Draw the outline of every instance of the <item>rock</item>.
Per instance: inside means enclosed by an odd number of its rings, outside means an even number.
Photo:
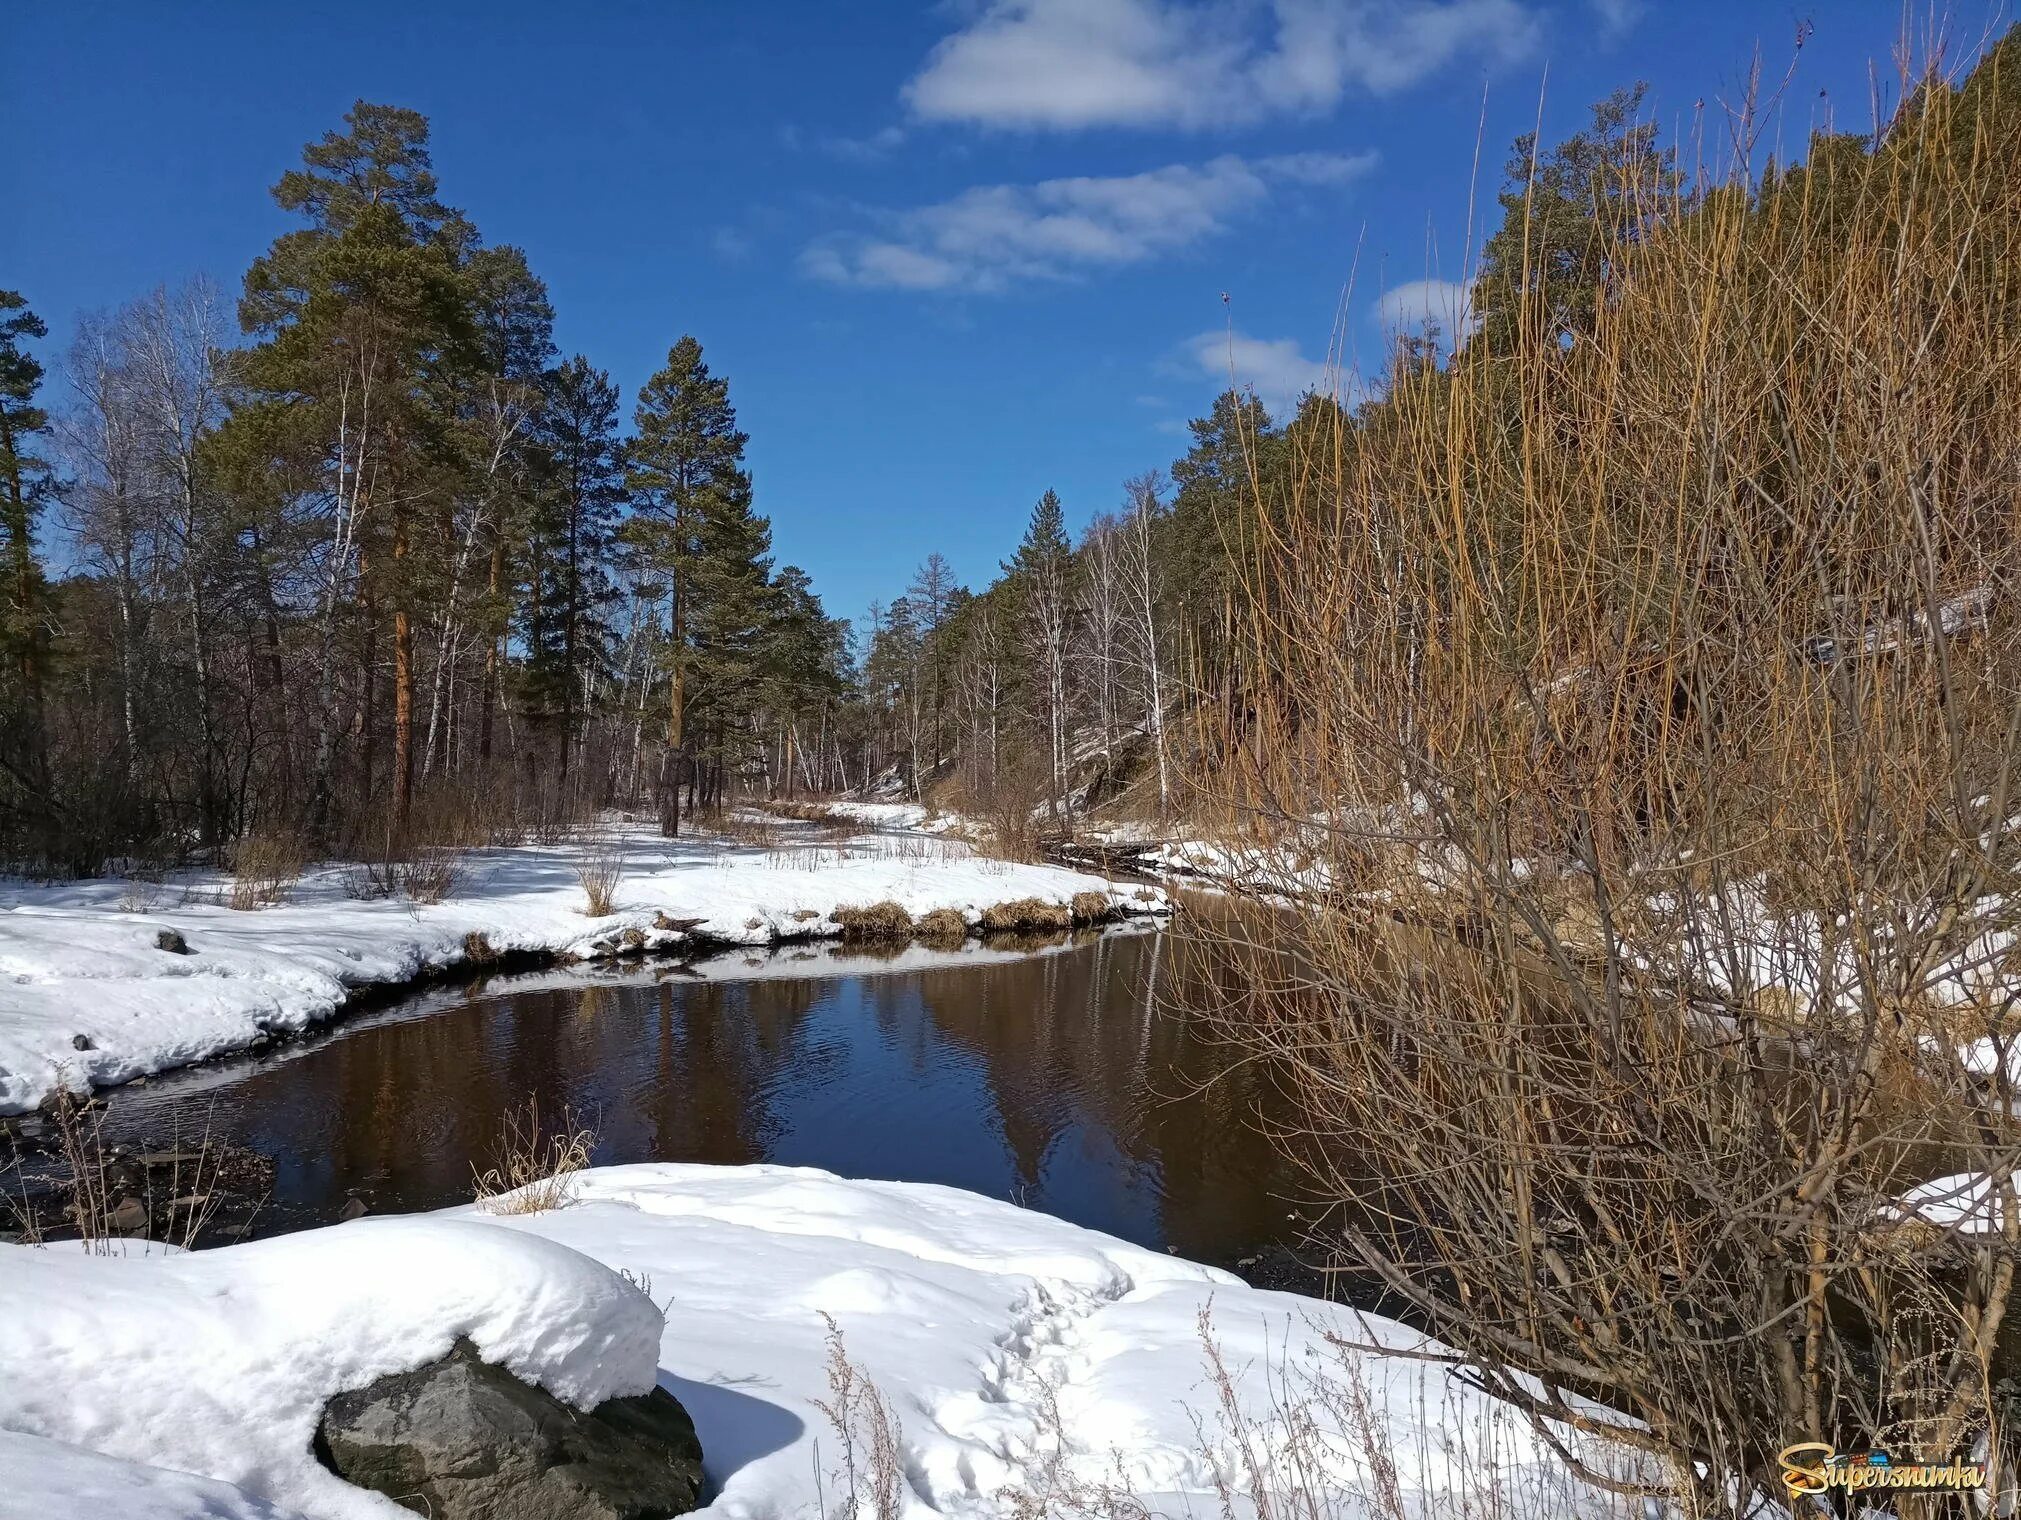
[[[352,1195],[339,1212],[338,1219],[340,1223],[352,1221],[365,1216],[369,1213],[369,1206],[362,1198]]]
[[[155,939],[156,948],[172,953],[185,955],[193,953],[181,932],[171,929],[158,930]]]
[[[654,917],[654,928],[666,932],[686,932],[702,924],[705,920],[701,917],[681,918],[674,918],[661,911],[656,911]]]
[[[81,1052],[95,1049],[93,1041],[86,1035],[79,1033],[72,1036],[71,1042],[74,1049]]]
[[[206,1158],[202,1151],[165,1150],[145,1150],[132,1157],[138,1165],[147,1170],[194,1169],[200,1166]]]
[[[700,1445],[686,1411],[662,1388],[640,1397],[612,1399],[585,1414],[481,1358],[472,1342],[459,1338],[448,1357],[412,1372],[392,1375],[330,1400],[318,1424],[314,1451],[324,1466],[352,1483],[385,1495],[404,1507],[443,1520],[650,1520],[687,1513],[700,1503],[703,1483]]]
[[[121,1199],[118,1204],[107,1213],[104,1222],[106,1228],[113,1233],[123,1235],[137,1234],[145,1230],[149,1222],[148,1211],[140,1198],[129,1194]]]

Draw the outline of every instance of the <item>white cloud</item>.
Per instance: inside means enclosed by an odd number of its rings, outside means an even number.
[[[1350,90],[1379,95],[1399,91],[1464,56],[1504,63],[1530,54],[1539,39],[1538,21],[1521,0],[1276,0],[1242,6],[1211,5],[1200,0],[992,0],[970,24],[938,43],[902,93],[911,111],[922,119],[1039,129],[1159,125],[1201,128],[1331,110]]]
[[[1642,0],[1591,0],[1591,7],[1599,20],[1604,38],[1609,41],[1615,41],[1625,36],[1639,22],[1642,11]]]
[[[1386,334],[1418,335],[1430,324],[1436,324],[1448,344],[1469,334],[1474,324],[1470,286],[1436,278],[1402,283],[1384,292],[1371,309],[1374,318]]]
[[[1209,331],[1187,340],[1181,347],[1198,371],[1213,378],[1220,387],[1251,388],[1274,418],[1282,421],[1294,411],[1298,398],[1310,389],[1332,395],[1339,377],[1326,362],[1306,357],[1297,338],[1263,339],[1237,332]]]
[[[739,263],[748,258],[753,250],[753,242],[750,236],[737,228],[729,226],[718,226],[709,233],[709,245],[717,257],[727,263]]]
[[[803,273],[831,283],[906,289],[1000,290],[1020,280],[1072,278],[1087,271],[1138,264],[1160,253],[1186,247],[1223,230],[1234,217],[1266,202],[1278,185],[1335,187],[1349,182],[1373,164],[1375,156],[1308,153],[1250,160],[1227,154],[1200,165],[1176,164],[1130,176],[1061,178],[1028,185],[979,186],[938,204],[883,214],[879,235],[838,234],[811,245],[800,258]]]

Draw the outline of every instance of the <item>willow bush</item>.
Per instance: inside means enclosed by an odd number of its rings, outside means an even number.
[[[1244,664],[1221,745],[1224,784],[1252,831],[1319,865],[1283,882],[1291,929],[1203,922],[1207,949],[1246,975],[1218,1012],[1229,1035],[1275,1060],[1301,1116],[1290,1142],[1336,1210],[1327,1243],[1516,1403],[1654,1453],[1693,1513],[1739,1512],[1779,1490],[1775,1453],[1799,1439],[1945,1456],[2004,1439],[2021,1345],[2008,1321],[2016,1260],[2017,802],[2021,731],[2021,34],[1993,51],[1961,90],[1933,79],[1871,144],[1822,143],[1805,170],[1686,179],[1645,155],[1594,195],[1586,304],[1556,300],[1559,264],[1509,265],[1476,290],[1497,317],[1444,364],[1401,358],[1380,401],[1297,431],[1289,500],[1255,503]],[[1982,1179],[1965,1207],[1915,1212],[1895,1202],[1923,1182],[1959,1174]]]

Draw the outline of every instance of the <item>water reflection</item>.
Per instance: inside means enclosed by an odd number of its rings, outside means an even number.
[[[135,1135],[166,1127],[168,1110],[210,1107],[215,1128],[276,1158],[279,1176],[266,1230],[330,1219],[356,1191],[376,1210],[426,1208],[464,1199],[507,1112],[533,1094],[547,1113],[567,1104],[596,1117],[599,1163],[652,1159],[808,1164],[851,1175],[946,1183],[1022,1202],[1148,1245],[1231,1266],[1296,1237],[1286,1209],[1291,1183],[1256,1124],[1271,1102],[1259,1076],[1225,1070],[1228,1056],[1167,998],[1177,959],[1169,933],[1138,928],[1077,936],[1024,954],[996,946],[866,957],[796,947],[686,967],[636,966],[623,973],[541,973],[438,991],[339,1025],[329,1036],[262,1057],[207,1067],[120,1095],[116,1126]]]

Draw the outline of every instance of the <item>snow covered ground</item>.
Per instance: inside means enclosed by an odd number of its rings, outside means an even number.
[[[842,1473],[846,1440],[818,1403],[831,1401],[829,1319],[846,1355],[878,1387],[897,1429],[906,1520],[1007,1516],[1016,1490],[1069,1510],[1063,1489],[1120,1483],[1163,1514],[1220,1515],[1219,1482],[1244,1489],[1252,1462],[1324,1483],[1322,1513],[1349,1520],[1400,1513],[1543,1517],[1642,1513],[1574,1482],[1520,1418],[1455,1380],[1439,1361],[1336,1349],[1326,1336],[1437,1353],[1406,1328],[1315,1301],[1249,1288],[1230,1276],[953,1188],[844,1179],[809,1169],[648,1164],[584,1172],[574,1202],[544,1214],[498,1217],[470,1207],[430,1216],[371,1220],[192,1255],[94,1259],[72,1247],[0,1249],[0,1514],[40,1519],[99,1497],[121,1516],[390,1518],[403,1512],[322,1472],[308,1450],[317,1408],[333,1392],[441,1356],[459,1332],[521,1375],[582,1406],[659,1381],[690,1410],[703,1444],[715,1518],[798,1520],[851,1513]],[[1228,1374],[1228,1402],[1219,1397],[1200,1328],[1203,1314]],[[1375,1502],[1386,1482],[1371,1445],[1393,1462],[1401,1510]],[[1347,1394],[1325,1402],[1301,1397],[1309,1377]],[[1624,1473],[1622,1454],[1586,1451]]]
[[[641,827],[615,827],[603,837],[624,851],[625,867],[611,915],[588,919],[576,873],[582,844],[481,849],[461,856],[462,878],[448,900],[432,905],[351,897],[343,866],[313,868],[274,906],[242,913],[224,905],[230,880],[217,874],[186,876],[159,885],[107,879],[55,884],[0,882],[0,1114],[30,1109],[63,1083],[75,1089],[111,1084],[246,1046],[267,1033],[295,1031],[331,1015],[362,987],[407,982],[483,953],[539,952],[581,958],[710,942],[753,945],[840,935],[834,910],[894,901],[915,916],[950,907],[974,924],[991,905],[1028,898],[1058,905],[1090,891],[1133,912],[1166,912],[1163,894],[1076,871],[986,859],[959,842],[872,835],[838,842],[780,824],[778,846],[764,847],[706,838],[665,841]],[[180,934],[189,954],[158,947],[163,932]]]

